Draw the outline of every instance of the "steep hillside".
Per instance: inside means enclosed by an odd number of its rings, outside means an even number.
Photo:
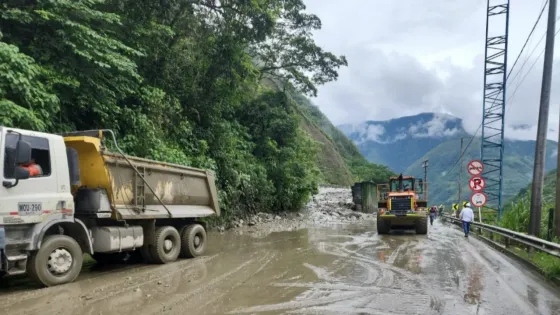
[[[543,204],[549,205],[555,202],[556,194],[556,168],[548,171],[545,175],[543,189]],[[530,197],[532,184],[531,182],[524,187],[513,197],[509,199],[506,203],[506,211],[515,206],[521,199]]]
[[[0,78],[0,124],[50,133],[105,128],[114,130],[120,146],[126,153],[140,157],[213,170],[216,176],[222,212],[219,220],[226,220],[261,211],[297,211],[305,205],[320,179],[313,142],[301,128],[301,120],[285,90],[271,92],[258,80],[269,75],[300,93],[314,97],[319,86],[336,79],[339,68],[349,65],[346,58],[326,51],[315,43],[313,35],[322,26],[318,17],[305,10],[303,0],[273,1],[264,5],[259,1],[237,1],[234,6],[214,6],[212,1],[182,1],[180,5],[161,5],[161,0],[139,1],[2,1],[0,55],[2,67]]]
[[[321,173],[321,181],[324,183],[349,186],[353,184],[354,177],[349,167],[333,143],[325,134],[321,129],[316,126],[303,116],[302,127],[315,142],[319,144],[319,151],[317,154],[316,161]]]
[[[362,154],[356,146],[343,132],[333,125],[323,113],[305,97],[300,94],[296,94],[291,96],[297,103],[299,112],[303,119],[303,127],[316,142],[320,144],[320,151],[317,156],[318,165],[321,171],[323,182],[333,184],[348,185],[358,180],[372,180],[376,182],[385,182],[389,176],[395,175],[385,166],[369,162]]]

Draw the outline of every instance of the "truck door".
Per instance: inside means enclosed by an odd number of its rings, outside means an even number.
[[[39,166],[43,173],[24,180],[19,180],[17,185],[9,188],[4,186],[0,187],[0,224],[36,223],[44,220],[43,214],[65,211],[61,209],[57,209],[57,205],[61,199],[59,195],[59,187],[57,179],[57,165],[52,141],[47,134],[28,132],[28,135],[23,135],[22,139],[31,145],[31,158]],[[13,159],[8,158],[8,152],[10,148],[14,150],[18,139],[18,133],[2,133],[2,148],[0,155],[4,165],[2,175],[2,182],[15,182],[14,177],[8,171],[8,164],[13,163]]]

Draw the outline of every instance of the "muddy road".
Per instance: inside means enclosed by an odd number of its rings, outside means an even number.
[[[494,314],[560,314],[560,291],[544,282],[539,276],[499,253],[494,251],[473,237],[465,239],[457,228],[436,221],[426,237],[406,233],[378,236],[372,216],[355,216],[343,206],[350,196],[348,190],[322,189],[315,203],[311,203],[303,217],[264,220],[230,231],[210,234],[208,253],[205,257],[158,266],[130,265],[99,268],[92,264],[85,266],[80,278],[72,284],[43,289],[30,288],[26,280],[12,279],[0,285],[0,314],[230,314]]]

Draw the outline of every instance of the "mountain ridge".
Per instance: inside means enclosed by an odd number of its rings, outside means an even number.
[[[358,124],[345,124],[338,126],[357,146],[362,153],[369,161],[386,165],[394,172],[423,177],[422,160],[429,159],[428,178],[430,184],[430,202],[450,204],[457,201],[459,165],[452,169],[452,165],[458,160],[460,148],[460,137],[469,139],[473,137],[463,129],[463,120],[451,115],[439,113],[423,113],[417,115],[407,116],[384,121],[368,121]],[[505,140],[504,158],[503,201],[508,200],[514,196],[531,181],[535,146],[535,141],[527,140]],[[480,137],[474,137],[463,158],[463,181],[461,185],[463,193],[462,199],[467,200],[470,196],[466,171],[466,164],[469,159],[480,159]],[[548,139],[547,146],[545,172],[556,168],[557,142]]]

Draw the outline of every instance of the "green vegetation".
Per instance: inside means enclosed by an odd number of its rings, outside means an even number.
[[[520,232],[527,233],[529,223],[531,188],[531,184],[530,184],[520,190],[518,194],[506,203],[504,209],[504,213],[499,223],[499,225],[512,230]],[[548,232],[548,210],[555,207],[556,183],[556,170],[552,170],[545,175],[543,190],[543,205],[541,213],[541,238],[545,239]]]
[[[530,208],[530,197],[531,183],[528,186],[520,190],[516,196],[506,203],[503,216],[497,224],[505,228],[524,233],[528,232]],[[544,181],[543,194],[543,205],[541,213],[541,238],[546,239],[548,233],[549,209],[554,207],[556,190],[556,170],[553,170],[546,174]],[[545,253],[538,252],[529,258],[524,250],[516,249],[514,252],[529,260],[543,271],[549,277],[560,277],[560,259],[549,255]],[[553,241],[558,242],[558,239],[553,239]]]
[[[108,0],[38,1],[8,0],[0,4],[0,109],[0,124],[48,132],[110,128],[116,131],[122,148],[131,155],[216,170],[224,219],[263,210],[287,211],[300,209],[320,182],[350,184],[355,177],[377,176],[386,169],[366,162],[348,140],[337,134],[327,148],[316,145],[323,140],[309,137],[322,128],[336,130],[323,115],[321,124],[314,125],[300,113],[314,108],[303,95],[316,95],[317,86],[337,79],[337,69],[347,65],[346,58],[328,53],[316,45],[310,34],[322,26],[317,16],[305,12],[303,0],[266,0],[244,1],[178,0],[166,1]],[[319,164],[331,158],[335,161],[337,153],[341,158],[334,164]],[[350,146],[351,153],[341,150]]]
[[[0,123],[4,125],[51,132],[100,128],[111,128],[117,132],[123,148],[130,154],[160,160],[216,170],[225,217],[268,209],[280,211],[300,209],[319,182],[319,171],[315,162],[317,147],[300,126],[301,120],[295,103],[285,92],[271,89],[261,83],[266,78],[272,77],[283,84],[284,90],[315,95],[318,85],[337,79],[337,68],[347,65],[346,59],[322,50],[311,37],[311,32],[320,28],[320,20],[314,15],[303,12],[305,8],[301,0],[214,1],[195,0],[153,1],[113,0],[37,1],[8,0],[0,4],[0,78]]]

